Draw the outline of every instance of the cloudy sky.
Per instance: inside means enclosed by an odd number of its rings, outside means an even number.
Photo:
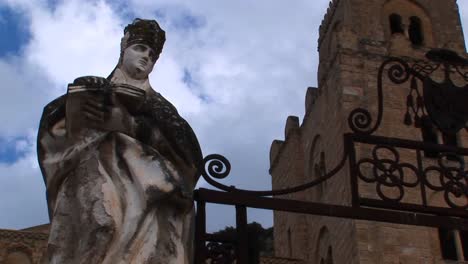
[[[288,115],[303,116],[306,87],[316,85],[318,27],[328,4],[328,0],[258,0],[254,1],[180,0],[85,1],[71,0],[0,0],[0,187],[0,228],[17,229],[48,222],[44,184],[38,167],[36,153],[36,133],[43,106],[66,91],[66,85],[77,77],[85,75],[107,76],[118,61],[120,40],[124,26],[132,21],[134,17],[155,18],[166,31],[167,37],[165,48],[150,78],[153,87],[171,101],[189,122],[198,136],[204,154],[219,153],[229,158],[234,169],[226,183],[252,189],[268,189],[271,184],[268,172],[270,143],[274,139],[283,139],[284,124]],[[214,230],[234,223],[234,210],[213,207],[209,209],[209,229]],[[262,222],[266,227],[272,224],[271,213],[252,209],[248,220]],[[459,3],[466,29],[468,25],[468,4],[466,0]],[[208,187],[202,181],[199,187]]]

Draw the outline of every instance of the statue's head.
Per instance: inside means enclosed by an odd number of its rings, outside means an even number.
[[[137,18],[124,29],[124,36],[121,41],[121,53],[118,67],[130,77],[137,80],[146,79],[151,71],[161,52],[165,41],[165,33],[155,20],[146,20]]]

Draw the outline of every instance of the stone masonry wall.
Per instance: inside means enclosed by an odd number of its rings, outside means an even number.
[[[0,264],[39,264],[43,254],[45,251],[47,246],[48,234],[47,232],[30,231],[4,230],[0,229]]]

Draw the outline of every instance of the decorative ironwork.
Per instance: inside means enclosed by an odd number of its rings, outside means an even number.
[[[197,242],[196,263],[204,263],[208,260],[212,263],[247,263],[247,207],[291,212],[423,226],[468,230],[468,172],[465,167],[464,157],[468,156],[468,149],[408,140],[377,136],[373,135],[380,127],[383,117],[383,89],[388,80],[395,85],[402,85],[409,82],[409,90],[406,100],[406,110],[403,120],[404,124],[419,127],[429,122],[445,133],[453,134],[468,124],[468,85],[462,88],[455,85],[452,79],[454,74],[468,83],[468,61],[450,50],[436,49],[425,54],[430,61],[409,61],[399,58],[390,58],[384,61],[379,69],[377,79],[377,112],[375,118],[367,109],[359,108],[352,110],[348,117],[348,124],[352,133],[344,134],[344,148],[342,157],[336,166],[331,171],[325,172],[323,161],[318,167],[310,163],[320,171],[320,177],[298,186],[276,190],[247,190],[223,184],[219,181],[229,176],[232,167],[227,159],[221,155],[215,154],[207,156],[204,160],[201,175],[208,183],[222,191],[200,189],[195,191],[195,199],[197,203],[197,221],[196,236]],[[350,205],[337,205],[282,199],[274,196],[296,193],[315,187],[337,175],[349,163],[351,198]],[[236,237],[228,241],[210,239],[214,235],[206,233],[205,203],[215,203],[236,206]],[[438,158],[428,165],[423,162],[423,152],[439,153]],[[369,152],[363,151],[357,153],[366,157],[357,157],[356,144],[368,144],[373,149]],[[409,151],[416,159],[415,165],[402,158],[401,150]],[[374,189],[367,187],[375,184],[375,193],[368,197],[361,197],[360,190],[363,183],[366,187],[366,195]],[[429,196],[434,194],[442,195],[444,199],[434,206]],[[435,82],[430,76],[445,76],[442,82]],[[420,193],[420,204],[408,196]]]
[[[233,186],[229,187],[220,183],[212,178],[220,179],[224,179],[229,175],[231,168],[230,162],[223,156],[218,154],[212,154],[205,157],[203,161],[203,169],[201,172],[202,176],[208,183],[217,188],[226,191],[231,191],[236,188]]]
[[[433,50],[426,55],[432,62],[418,61],[411,65],[403,59],[397,58],[389,58],[382,64],[379,70],[377,87],[378,95],[378,106],[377,117],[374,123],[371,113],[367,109],[361,108],[354,109],[350,114],[348,118],[348,123],[351,130],[356,134],[371,135],[379,128],[383,117],[383,86],[385,73],[389,80],[395,84],[399,85],[404,83],[411,79],[410,91],[407,97],[407,111],[404,118],[405,124],[409,125],[413,124],[413,118],[416,127],[420,127],[423,118],[428,115],[426,109],[428,105],[418,84],[419,82],[430,80],[429,77],[443,65],[444,70],[447,71],[452,67],[459,69],[467,64],[454,53],[449,52],[445,50]],[[234,186],[228,186],[221,183],[217,180],[226,178],[230,172],[231,166],[228,160],[224,157],[218,154],[209,155],[204,160],[204,168],[201,173],[203,177],[208,183],[217,188],[224,191],[263,196],[267,196],[282,195],[302,191],[318,185],[334,176],[339,171],[343,168],[348,157],[347,149],[345,149],[341,160],[335,168],[321,177],[310,182],[290,188],[262,191],[239,189]],[[463,75],[468,77],[468,72]],[[434,115],[430,117],[438,119]]]
[[[464,157],[468,157],[468,149],[447,146],[392,138],[374,136],[349,134],[347,139],[353,146],[357,144],[374,147],[367,156],[365,151],[361,152],[362,158],[356,158],[354,151],[350,160],[353,191],[353,199],[355,206],[367,206],[405,211],[420,212],[438,215],[450,215],[468,218],[468,178],[468,173],[465,169]],[[424,162],[422,157],[425,150],[440,153],[438,159]],[[364,198],[359,191],[361,185],[359,180],[371,185],[367,186]],[[401,160],[401,151],[405,151],[405,157],[415,160],[415,165]],[[433,199],[435,194],[442,194],[444,199]],[[373,187],[375,192],[371,192],[369,186]]]
[[[431,166],[425,169],[424,172],[425,185],[435,191],[444,191],[444,198],[449,207],[466,210],[468,207],[468,171],[465,170],[465,162],[463,158],[452,153],[441,153],[437,161],[438,166]],[[435,174],[437,177],[438,183],[431,182],[431,176]]]
[[[373,159],[365,158],[360,160],[357,165],[359,169],[358,172],[358,177],[362,180],[368,183],[376,183],[376,190],[379,197],[383,200],[393,202],[400,202],[405,194],[404,187],[416,187],[419,183],[418,170],[414,165],[400,161],[400,154],[394,147],[381,145],[376,145],[372,152]],[[380,157],[379,152],[384,149],[391,153],[391,158]],[[397,193],[396,197],[391,197],[382,190],[386,187],[394,192],[391,193]],[[405,174],[405,168],[413,172],[415,180],[408,180],[409,176]],[[368,173],[363,172],[363,168],[368,163],[372,169],[370,175],[365,175]]]
[[[348,156],[346,149],[342,158],[335,168],[326,173],[322,176],[315,179],[307,183],[293,187],[275,190],[259,191],[253,190],[239,189],[234,186],[227,186],[215,180],[214,178],[222,179],[228,177],[230,170],[230,163],[224,156],[217,154],[208,155],[204,160],[204,169],[201,173],[203,178],[211,185],[223,191],[249,195],[264,196],[271,196],[282,195],[299,192],[316,186],[336,175],[346,164]]]
[[[309,158],[307,164],[305,164],[307,169],[307,173],[308,177],[313,178],[319,178],[325,176],[327,172],[326,161],[325,154],[322,142],[321,135],[317,134],[313,138],[309,153]],[[324,183],[317,186],[316,193],[315,197],[320,200],[323,196],[323,190],[325,186]]]
[[[349,127],[355,133],[367,134],[368,135],[373,134],[379,127],[381,123],[383,115],[383,92],[384,74],[387,70],[387,77],[393,84],[400,85],[411,79],[410,90],[406,99],[407,109],[404,118],[404,124],[409,125],[414,124],[415,127],[421,127],[422,120],[428,115],[434,124],[444,133],[453,134],[465,127],[468,121],[468,86],[462,87],[456,86],[452,80],[452,75],[457,74],[468,82],[468,73],[463,69],[468,66],[468,61],[452,51],[443,49],[433,49],[425,55],[431,61],[417,61],[411,65],[401,58],[389,58],[382,64],[379,70],[377,87],[378,95],[378,109],[376,122],[374,124],[372,116],[368,110],[362,108],[358,108],[352,111],[348,118]],[[430,78],[441,69],[445,79],[441,82],[437,82]]]
[[[202,198],[198,195],[202,190],[195,191],[195,198],[197,201],[197,226],[196,239],[198,244],[196,254],[196,263],[205,263],[211,261],[210,263],[247,263],[247,254],[245,250],[248,243],[246,232],[247,220],[247,211],[245,206],[236,206],[236,213],[238,233],[237,241],[235,241],[236,247],[231,247],[226,244],[212,241],[206,245],[202,245],[208,240],[206,238],[207,234],[205,228],[206,223],[204,202],[209,200]],[[276,190],[262,191],[258,191],[239,189],[233,186],[226,186],[215,179],[224,179],[229,175],[231,168],[230,162],[224,156],[217,154],[208,155],[204,159],[201,174],[206,181],[213,186],[228,193],[235,195],[239,204],[246,203],[246,199],[250,199],[253,197],[258,197],[280,195],[302,191],[320,184],[325,181],[334,176],[345,166],[348,156],[346,150],[343,155],[342,159],[334,169],[327,173],[323,170],[324,175],[310,182],[295,187]],[[233,257],[237,261],[233,262]],[[267,198],[271,200],[276,198]]]
[[[402,84],[406,82],[410,77],[409,66],[407,62],[401,59],[397,58],[390,58],[383,63],[380,68],[378,74],[378,82],[377,86],[378,98],[378,109],[377,118],[373,126],[372,124],[373,122],[372,117],[369,111],[363,108],[357,108],[351,112],[348,118],[348,123],[351,130],[355,133],[361,134],[365,134],[369,135],[374,133],[379,127],[381,123],[383,115],[383,90],[384,72],[388,65],[391,65],[387,72],[389,78],[393,83],[398,84]]]

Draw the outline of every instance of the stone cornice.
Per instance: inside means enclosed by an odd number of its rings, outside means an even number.
[[[19,240],[26,239],[43,240],[47,240],[48,238],[48,234],[44,233],[33,232],[29,232],[13,230],[0,229],[0,239]]]
[[[341,0],[331,0],[329,4],[326,15],[325,15],[319,28],[318,48],[319,49],[328,31],[338,5],[340,1]]]

